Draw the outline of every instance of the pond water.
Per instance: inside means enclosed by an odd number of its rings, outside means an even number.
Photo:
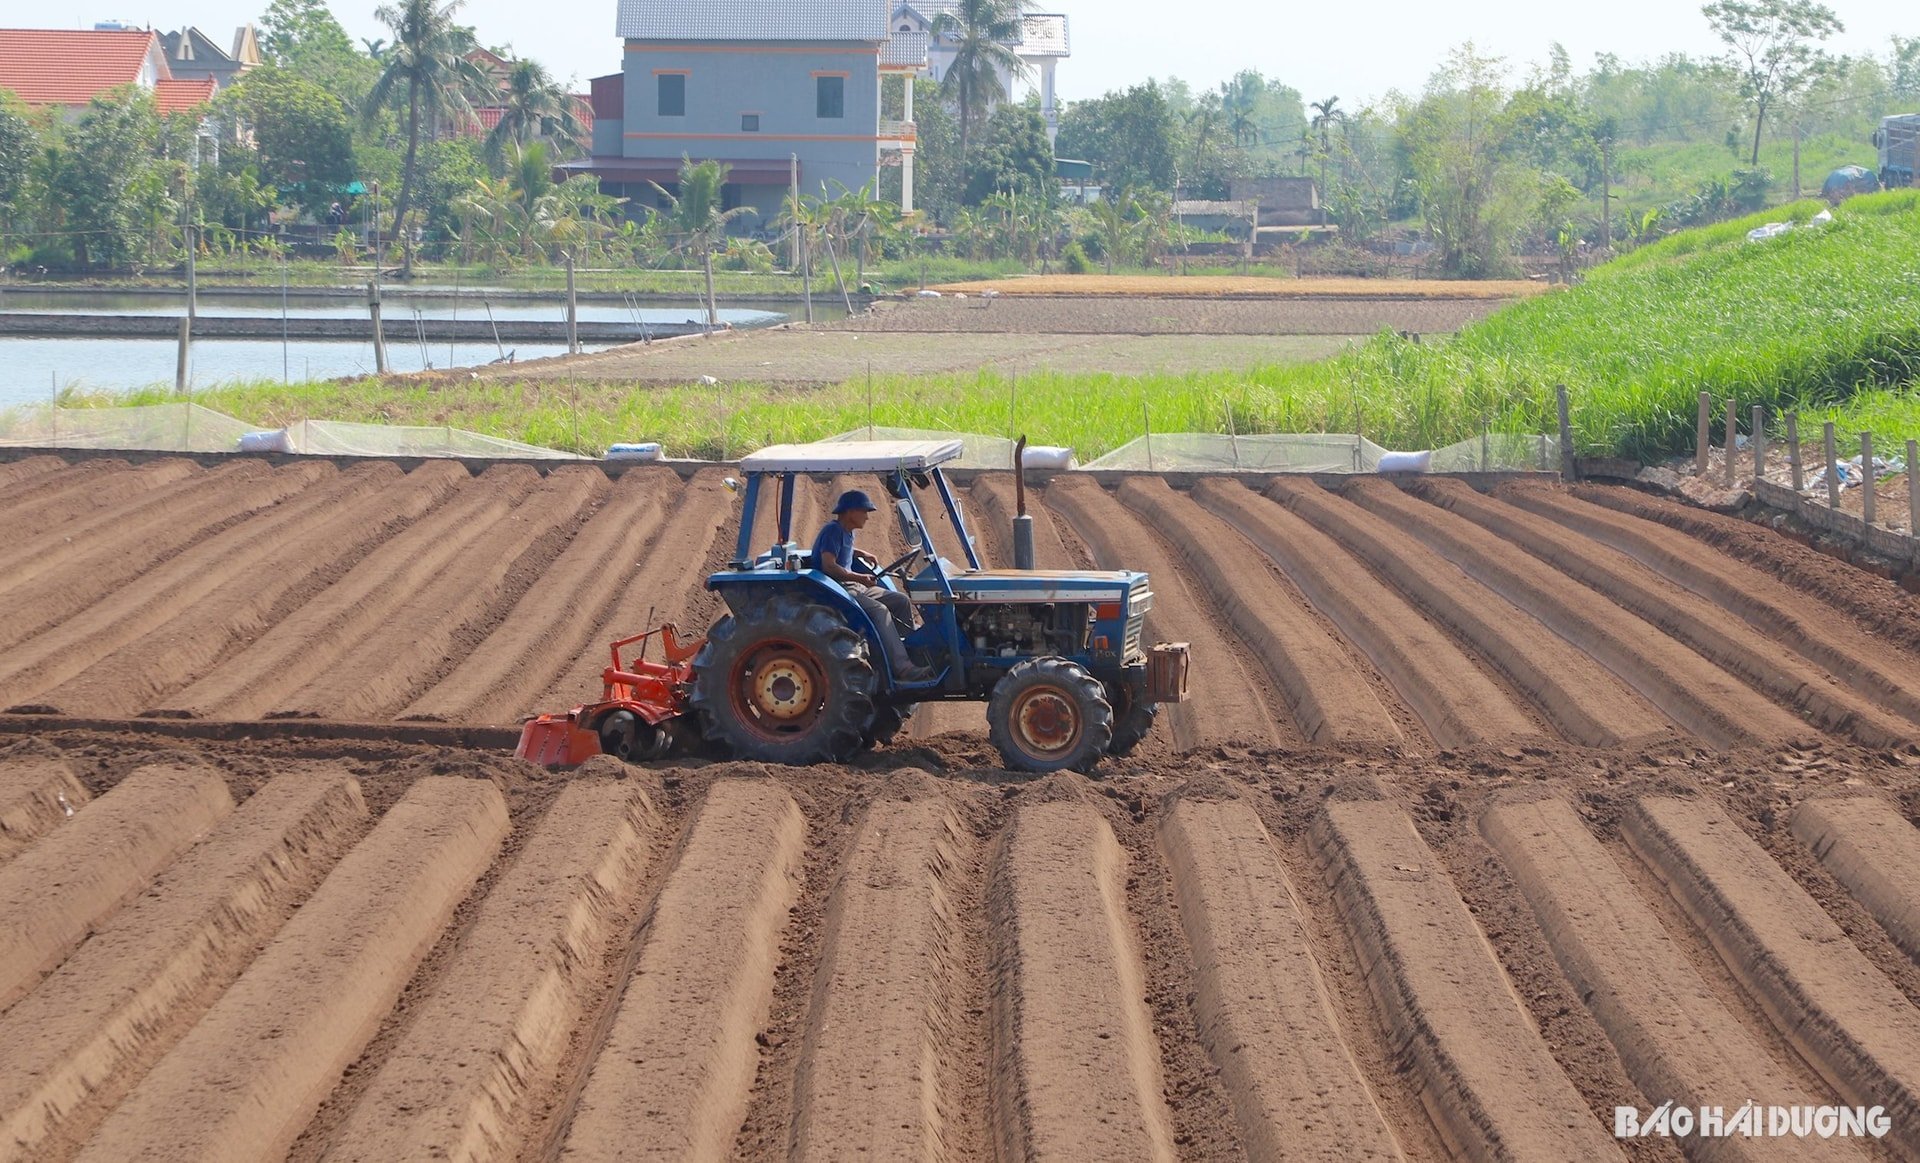
[[[45,402],[62,389],[116,392],[174,383],[177,348],[172,339],[0,337],[0,408]],[[383,305],[388,324],[388,363],[394,373],[472,366],[497,361],[504,351],[521,360],[565,354],[564,344],[507,341],[503,343],[435,342],[423,346],[404,335],[415,316],[433,319],[493,319],[565,321],[564,298],[487,301],[469,288],[463,295],[386,293]],[[196,339],[188,379],[195,390],[240,381],[300,381],[372,374],[374,363],[371,340]],[[185,313],[185,295],[48,292],[11,286],[0,288],[0,312],[179,316]],[[577,310],[580,321],[661,324],[703,320],[705,308],[694,302],[679,304],[581,302]],[[196,312],[201,316],[280,317],[284,304],[277,291],[243,295],[201,295]],[[289,292],[283,308],[290,318],[365,318],[365,299],[299,293]],[[720,308],[719,319],[737,328],[762,327],[801,317],[799,302],[786,309]],[[816,319],[837,318],[845,313],[815,298]],[[606,345],[585,345],[585,350],[600,350]]]

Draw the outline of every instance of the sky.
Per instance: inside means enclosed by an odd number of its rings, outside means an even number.
[[[1336,95],[1352,109],[1393,89],[1417,92],[1453,46],[1471,39],[1481,51],[1506,58],[1515,81],[1546,59],[1552,42],[1564,44],[1577,70],[1589,68],[1596,54],[1611,52],[1630,62],[1678,51],[1705,56],[1719,50],[1696,4],[1640,0],[1565,5],[1519,0],[1474,0],[1456,5],[1423,0],[1355,0],[1349,3],[1283,5],[1248,0],[1038,0],[1035,9],[1067,13],[1074,55],[1057,68],[1057,89],[1064,100],[1091,97],[1153,77],[1178,77],[1207,88],[1249,66],[1300,90],[1308,101]],[[488,45],[506,44],[584,90],[588,78],[619,69],[620,44],[613,35],[616,0],[466,0],[461,15]],[[165,30],[191,23],[226,44],[234,28],[264,12],[268,0],[103,0],[83,0],[56,21],[44,0],[0,0],[0,27],[89,27],[105,19]],[[1848,30],[1828,44],[1831,51],[1885,56],[1893,34],[1920,36],[1920,8],[1900,0],[1828,0]],[[377,0],[330,0],[335,15],[356,40],[387,34],[373,15]]]

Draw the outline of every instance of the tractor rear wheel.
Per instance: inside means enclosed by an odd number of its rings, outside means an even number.
[[[790,593],[716,622],[693,664],[694,680],[689,702],[699,714],[706,737],[738,758],[790,764],[844,761],[858,752],[873,721],[875,676],[864,637],[831,609]]]
[[[1112,741],[1108,748],[1108,754],[1118,757],[1129,756],[1152,731],[1160,708],[1159,704],[1145,701],[1130,694],[1123,688],[1115,692],[1113,699],[1116,715]]]
[[[990,736],[1009,769],[1044,773],[1068,768],[1090,773],[1111,745],[1115,719],[1102,684],[1080,665],[1058,657],[1042,657],[1015,664],[994,687],[986,709]]]

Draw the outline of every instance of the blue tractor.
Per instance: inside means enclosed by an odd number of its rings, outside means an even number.
[[[983,567],[957,497],[940,466],[962,454],[959,440],[834,442],[770,447],[746,457],[740,530],[732,563],[706,581],[728,605],[694,658],[687,702],[708,742],[738,757],[790,764],[842,761],[892,739],[918,704],[934,701],[985,701],[990,736],[1010,770],[1091,770],[1107,755],[1127,755],[1151,730],[1160,704],[1185,699],[1187,644],[1141,645],[1143,623],[1153,599],[1146,573],[1127,571],[1048,571]],[[792,524],[796,480],[802,476],[870,473],[875,475],[909,552],[873,573],[873,585],[908,595],[920,624],[903,638],[910,657],[930,675],[913,682],[890,666],[880,628],[847,588],[818,568]],[[945,512],[945,536],[965,564],[943,557],[918,501],[936,495]],[[755,552],[755,521],[766,504],[776,507],[772,544]]]

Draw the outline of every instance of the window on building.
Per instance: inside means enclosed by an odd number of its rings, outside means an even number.
[[[760,115],[753,113],[743,113],[741,117],[741,132],[760,132]]]
[[[733,210],[742,205],[742,186],[732,183],[722,185],[721,192],[721,206],[722,212]]]
[[[685,74],[661,74],[657,76],[658,88],[658,115],[664,117],[680,117],[685,115],[685,104],[686,78]]]
[[[844,119],[845,78],[838,76],[821,76],[816,78],[816,93],[817,117],[823,119]]]

